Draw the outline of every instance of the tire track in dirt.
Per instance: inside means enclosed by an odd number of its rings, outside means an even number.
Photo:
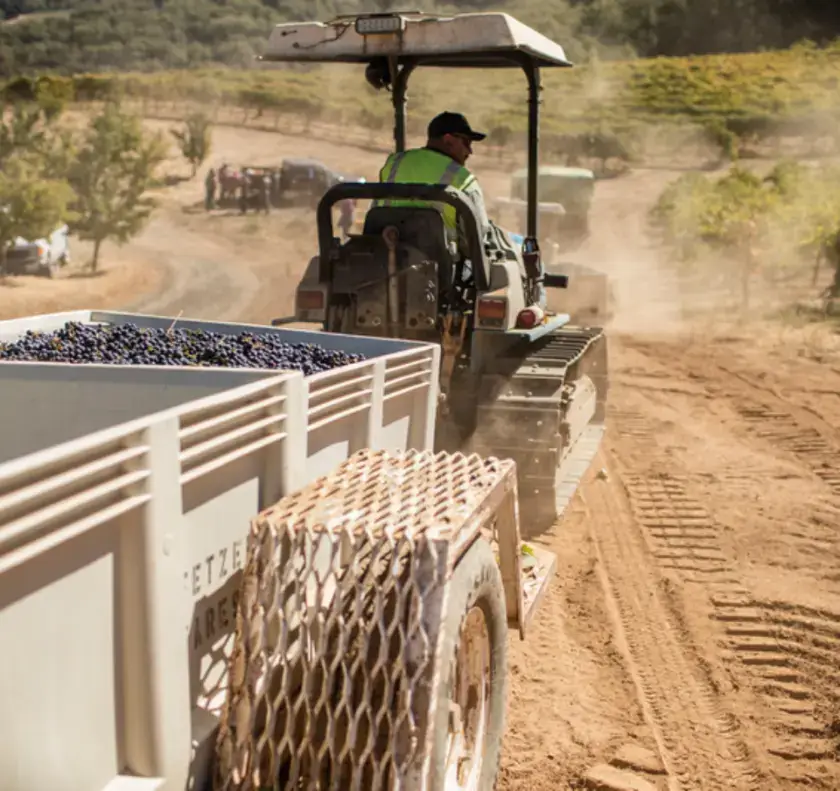
[[[831,763],[840,758],[840,669],[836,658],[840,655],[840,618],[830,613],[793,606],[784,602],[755,601],[747,591],[730,589],[713,594],[714,616],[719,622],[728,655],[739,663],[740,670],[771,713],[769,727],[773,734],[766,744],[767,752],[778,761],[773,764],[774,774],[791,783],[835,789],[838,778],[836,773],[825,774],[823,762]]]
[[[827,418],[803,403],[797,403],[783,396],[778,389],[762,382],[761,378],[719,360],[713,344],[696,347],[689,345],[663,344],[655,346],[649,342],[621,338],[624,345],[658,362],[663,370],[711,385],[710,392],[729,401],[752,435],[776,449],[781,449],[791,454],[823,481],[834,495],[840,495],[840,413],[831,413]],[[810,392],[805,386],[803,392]]]
[[[734,562],[727,559],[717,540],[719,529],[711,513],[687,493],[690,466],[684,470],[672,449],[674,437],[662,431],[658,418],[627,409],[613,411],[612,425],[617,426],[616,456],[629,468],[620,472],[631,508],[662,568],[677,573],[682,582],[705,582],[723,653],[721,659],[736,668],[737,675],[746,680],[768,714],[766,747],[770,771],[782,782],[837,789],[840,741],[840,615],[777,601],[758,601],[738,579]],[[780,447],[820,470],[826,457],[831,455],[831,445],[816,428],[800,425],[791,413],[767,409],[738,410],[736,406],[748,403],[739,390],[734,404],[738,412],[749,420],[753,435],[769,437],[774,449]],[[837,539],[836,522],[832,534],[803,536],[821,542],[824,548]],[[650,367],[655,377],[659,361],[653,356]],[[646,474],[633,471],[642,461]],[[815,463],[808,454],[819,454]],[[780,433],[776,421],[785,425]]]
[[[735,720],[722,704],[713,686],[694,657],[686,635],[674,615],[662,587],[663,583],[633,516],[632,506],[617,487],[606,483],[590,487],[586,498],[592,534],[603,576],[602,580],[632,676],[639,692],[640,699],[669,775],[671,789],[714,791],[718,789],[761,789],[761,781]],[[610,476],[621,476],[617,466],[610,461],[605,464]]]
[[[733,566],[724,553],[719,540],[719,528],[706,508],[687,493],[688,477],[677,472],[671,458],[662,452],[657,441],[655,425],[640,412],[613,409],[610,415],[618,437],[617,449],[624,466],[620,475],[637,524],[643,528],[652,552],[661,567],[678,572],[684,580],[704,582],[732,574]]]
[[[664,377],[661,389],[654,384],[650,389],[669,394],[674,389],[667,381],[682,378],[693,385],[694,393],[713,400],[721,407],[728,410],[725,427],[736,440],[752,440],[750,445],[768,459],[792,459],[805,474],[822,482],[827,496],[820,501],[809,502],[808,514],[785,525],[785,533],[798,544],[799,550],[814,561],[812,570],[829,580],[840,581],[840,412],[820,415],[808,407],[790,400],[761,380],[761,372],[755,375],[719,362],[713,345],[695,348],[668,343],[659,345],[622,337],[622,345],[645,357],[654,376]],[[724,463],[717,471],[735,489],[741,481],[746,488],[767,477],[765,470],[729,466]],[[684,388],[680,391],[690,396],[692,388]]]
[[[840,665],[840,617],[796,608],[777,602],[758,602],[738,580],[734,564],[726,559],[717,539],[718,528],[709,512],[686,492],[685,476],[664,475],[652,478],[620,471],[636,523],[642,527],[661,567],[676,572],[684,582],[705,582],[713,608],[713,618],[718,622],[723,658],[735,660],[757,695],[772,713],[770,727],[774,735],[765,745],[771,759],[772,772],[780,779],[808,784],[821,784],[820,772],[812,763],[840,757]],[[621,438],[643,445],[647,461],[655,460],[657,449],[654,426],[642,414],[623,412],[614,418]],[[785,615],[786,611],[800,614],[796,616]]]
[[[664,568],[672,569],[693,580],[714,577],[730,571],[732,567],[721,550],[715,525],[706,509],[686,494],[686,479],[668,475],[653,479],[640,475],[626,474],[622,476],[637,522],[644,527],[654,543],[653,554]]]
[[[829,443],[821,433],[811,426],[802,426],[787,410],[746,398],[736,401],[735,407],[742,416],[755,436],[793,454],[827,484],[833,494],[840,496],[840,450]]]

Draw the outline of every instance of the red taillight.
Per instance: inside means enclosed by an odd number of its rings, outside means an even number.
[[[523,310],[518,314],[516,322],[516,327],[520,329],[532,329],[543,321],[544,315],[543,311],[537,307],[530,307]]]
[[[321,310],[324,306],[324,295],[323,291],[318,290],[316,291],[298,291],[296,297],[296,305],[299,310]]]
[[[481,299],[478,303],[477,313],[479,321],[504,321],[507,314],[507,301],[502,299]]]

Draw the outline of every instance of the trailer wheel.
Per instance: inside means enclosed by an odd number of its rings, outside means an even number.
[[[502,579],[491,546],[480,538],[467,552],[455,569],[450,585],[448,614],[443,626],[444,630],[437,709],[433,723],[434,730],[432,754],[432,791],[490,791],[495,785],[505,724],[507,688],[507,617]]]

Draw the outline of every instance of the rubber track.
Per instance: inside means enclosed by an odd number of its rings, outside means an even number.
[[[602,328],[579,327],[564,327],[536,343],[532,351],[525,357],[517,371],[510,379],[513,385],[521,373],[523,380],[520,386],[526,393],[529,387],[528,381],[539,375],[539,368],[552,370],[552,385],[561,388],[567,384],[566,376],[569,368],[582,360],[597,341],[606,342]],[[555,520],[561,519],[580,486],[581,481],[595,458],[603,436],[606,403],[604,403],[572,447],[564,449],[564,455],[556,472],[558,477],[554,494]],[[600,400],[605,402],[607,397],[608,363],[605,356],[605,370],[598,373],[602,387],[596,386],[600,394]],[[569,405],[564,394],[557,407],[564,413]],[[562,369],[562,377],[556,376]]]
[[[520,367],[529,366],[543,366],[555,368],[564,366],[567,368],[580,360],[595,341],[602,337],[604,333],[602,328],[567,328],[563,327],[533,344],[533,351],[524,358]]]

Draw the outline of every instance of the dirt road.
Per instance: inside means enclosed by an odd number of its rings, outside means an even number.
[[[741,336],[613,336],[611,350],[613,376],[606,442],[572,513],[545,544],[561,554],[560,582],[544,606],[532,645],[514,646],[517,670],[503,789],[577,788],[589,765],[610,760],[623,740],[654,746],[670,776],[646,775],[654,787],[692,789],[840,788],[840,367],[799,357],[800,346],[759,339],[752,331]]]
[[[607,435],[599,458],[563,522],[542,542],[559,555],[558,577],[525,643],[511,637],[513,685],[499,791],[545,791],[589,787],[636,791],[750,789],[840,788],[840,348],[840,336],[773,323],[726,327],[714,313],[687,325],[679,309],[688,299],[668,276],[644,237],[644,212],[675,172],[641,170],[597,187],[592,225],[598,232],[575,259],[605,268],[614,276],[622,308],[610,336],[611,391]],[[260,216],[202,211],[200,182],[188,181],[161,193],[165,204],[144,234],[121,251],[124,276],[134,290],[89,291],[99,303],[164,314],[263,322],[289,311],[295,281],[316,247],[310,212],[302,208]],[[314,156],[336,167],[371,177],[380,164],[380,155],[263,133],[218,128],[212,164],[278,161],[286,155]],[[83,288],[56,282],[47,305],[82,307]],[[489,192],[502,193],[508,175],[490,171],[480,174]]]
[[[840,788],[840,414],[840,335],[811,328],[798,330],[775,320],[739,326],[735,318],[707,308],[709,294],[686,293],[664,267],[646,237],[644,213],[673,173],[637,171],[625,179],[599,184],[592,221],[600,231],[575,257],[612,273],[621,306],[610,333],[611,386],[607,436],[602,451],[570,514],[543,543],[561,556],[560,583],[549,597],[530,645],[513,645],[516,672],[502,787],[514,791],[586,787],[603,788],[747,789]],[[619,764],[627,742],[653,749],[668,776],[639,769],[604,786],[587,773],[595,764]],[[683,318],[690,307],[696,319]]]

